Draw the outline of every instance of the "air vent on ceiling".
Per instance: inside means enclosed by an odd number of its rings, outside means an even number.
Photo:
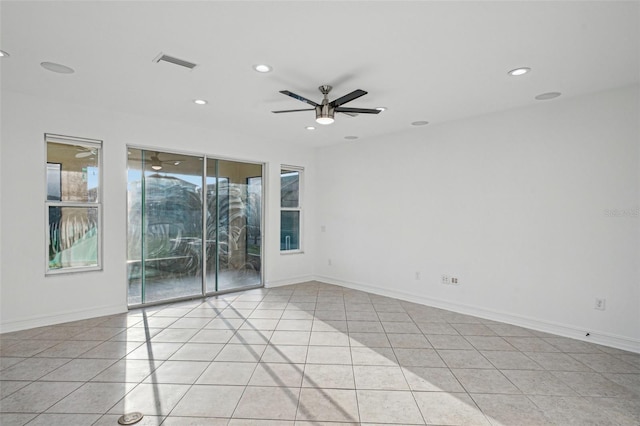
[[[196,68],[197,64],[184,60],[161,53],[154,59],[154,62],[158,63],[163,61],[190,69]]]

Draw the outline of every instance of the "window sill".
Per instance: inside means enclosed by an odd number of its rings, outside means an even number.
[[[102,266],[98,266],[76,267],[68,267],[56,269],[47,269],[45,272],[45,276],[52,276],[68,274],[75,274],[89,272],[101,271],[103,270]]]
[[[280,254],[283,255],[287,255],[300,254],[304,254],[304,251],[302,250],[292,250],[282,251],[281,249]]]

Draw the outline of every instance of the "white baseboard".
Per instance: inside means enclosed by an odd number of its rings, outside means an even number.
[[[265,280],[265,288],[272,288],[302,283],[305,282],[312,281],[316,279],[313,275],[306,275],[302,276],[284,279],[278,280]]]
[[[493,311],[478,307],[414,294],[375,286],[363,283],[351,282],[324,276],[315,276],[314,280],[380,295],[461,313],[495,321],[502,322],[564,337],[570,338],[633,352],[640,353],[640,340],[603,332],[590,331],[587,337],[585,330],[574,325],[561,324],[505,312]]]
[[[117,305],[94,307],[90,309],[75,310],[63,312],[51,315],[34,316],[0,323],[0,333],[5,333],[46,326],[61,324],[67,322],[75,321],[122,313],[127,311],[127,307],[119,304]]]
[[[585,336],[585,330],[573,325],[561,324],[504,312],[493,311],[482,308],[414,294],[375,286],[369,284],[347,281],[325,276],[313,276],[309,275],[285,279],[266,281],[265,288],[273,288],[311,281],[317,281],[398,299],[406,301],[449,310],[451,311],[515,325],[539,331],[638,353],[640,353],[640,340],[603,332],[591,331],[589,337]],[[64,312],[53,315],[34,316],[0,323],[0,333],[4,333],[58,324],[126,312],[128,307],[120,305],[111,305]]]

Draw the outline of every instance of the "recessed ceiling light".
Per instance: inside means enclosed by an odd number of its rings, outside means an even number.
[[[353,135],[349,135],[351,136],[345,136],[344,139],[350,140],[354,140],[359,138],[360,137]]]
[[[201,99],[195,99],[193,102],[198,105],[205,105],[209,102],[208,101]]]
[[[376,107],[378,108],[374,108],[377,110],[383,112],[387,110],[387,108],[385,107]]]
[[[536,101],[537,100],[548,100],[553,99],[560,96],[562,94],[559,92],[548,92],[535,96]]]
[[[428,121],[415,121],[411,123],[411,125],[416,126],[420,126],[427,125],[428,123]]]
[[[271,71],[272,71],[272,67],[268,65],[264,64],[258,64],[253,66],[254,70],[261,73],[267,73]]]
[[[317,129],[313,126],[308,126],[304,128],[307,130],[311,130],[309,131],[314,130]]]
[[[0,50],[0,57],[8,57],[10,56],[7,52]]]
[[[73,69],[64,65],[51,62],[43,62],[42,61],[41,66],[46,69],[53,72],[65,74],[71,74],[75,72]]]
[[[525,74],[531,71],[531,69],[527,67],[521,67],[512,70],[508,72],[509,75],[514,76],[520,76]]]

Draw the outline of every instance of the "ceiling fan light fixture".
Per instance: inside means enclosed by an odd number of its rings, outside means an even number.
[[[335,121],[334,118],[334,110],[328,103],[324,103],[316,107],[316,121],[318,124],[327,125],[331,124]]]
[[[158,154],[151,156],[151,169],[158,171],[162,169],[162,164],[157,155]]]
[[[325,116],[319,116],[315,119],[318,124],[327,125],[331,124],[335,121],[333,117]]]

